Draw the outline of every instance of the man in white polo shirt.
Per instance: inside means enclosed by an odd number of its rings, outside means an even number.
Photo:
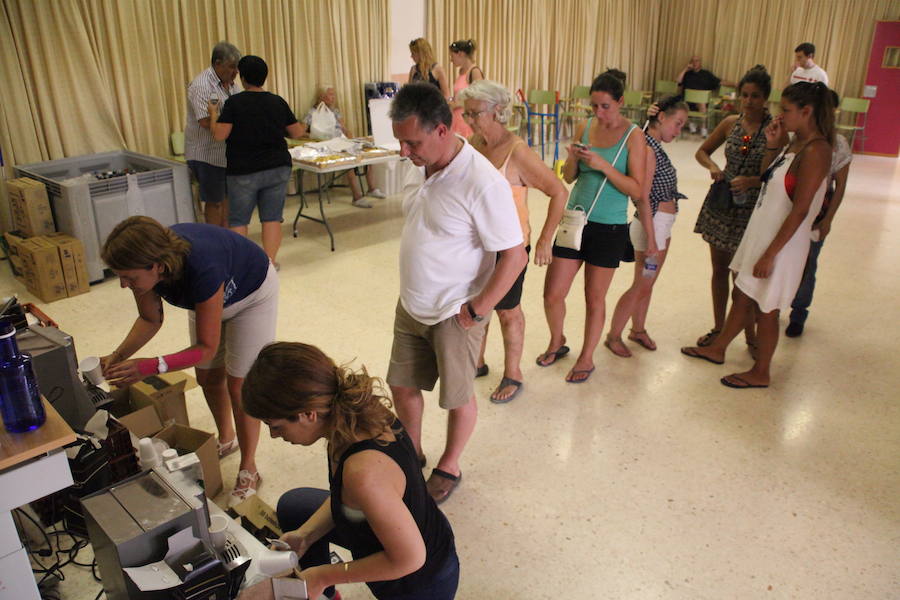
[[[210,118],[208,106],[210,98],[217,97],[220,108],[230,96],[241,91],[241,86],[234,82],[237,74],[237,64],[241,57],[240,51],[232,44],[222,41],[213,48],[210,67],[203,71],[189,84],[187,92],[187,110],[184,136],[185,142],[185,159],[199,185],[201,200],[204,204],[204,216],[207,223],[225,227],[227,223],[226,186],[226,143],[214,140],[210,131]]]
[[[814,83],[815,82],[822,82],[827,86],[829,82],[827,73],[813,61],[816,50],[815,46],[811,43],[806,42],[801,44],[795,48],[795,68],[790,77],[788,85],[800,82]]]
[[[393,345],[387,379],[391,387],[395,408],[424,465],[421,441],[424,401],[422,390],[432,390],[438,377],[441,381],[439,405],[449,411],[445,449],[427,482],[428,492],[439,503],[449,496],[461,480],[460,456],[476,425],[477,411],[473,381],[485,325],[495,306],[504,297],[528,261],[521,230],[509,183],[488,160],[450,130],[453,114],[437,87],[422,82],[404,86],[393,100],[390,111],[394,134],[401,146],[401,155],[425,169],[425,182],[407,195],[402,203],[405,220],[401,238],[400,259],[401,290],[395,316]]]

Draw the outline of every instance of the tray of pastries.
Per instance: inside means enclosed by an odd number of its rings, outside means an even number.
[[[359,157],[344,153],[336,153],[334,154],[328,154],[309,157],[308,158],[294,159],[299,162],[316,167],[323,168],[346,165],[351,166],[359,162]]]

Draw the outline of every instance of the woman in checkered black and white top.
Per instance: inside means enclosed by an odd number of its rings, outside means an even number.
[[[679,96],[667,96],[650,110],[650,123],[645,135],[648,148],[647,171],[643,193],[649,197],[658,252],[656,259],[658,266],[654,277],[643,277],[645,253],[647,249],[647,236],[639,221],[635,219],[631,222],[630,235],[635,251],[635,267],[633,283],[618,301],[604,345],[617,356],[630,357],[631,353],[621,338],[626,323],[631,319],[632,327],[628,338],[649,350],[656,350],[656,344],[647,333],[645,324],[653,287],[665,260],[677,211],[677,201],[686,197],[678,192],[676,172],[661,144],[677,138],[687,120],[687,106]]]

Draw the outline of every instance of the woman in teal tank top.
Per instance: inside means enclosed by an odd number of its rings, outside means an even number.
[[[587,300],[583,346],[578,358],[566,377],[566,381],[577,384],[587,381],[594,369],[593,354],[602,334],[605,318],[605,296],[628,241],[628,197],[640,198],[647,154],[647,147],[642,132],[619,112],[623,103],[624,81],[609,71],[596,77],[591,87],[592,118],[577,130],[574,138],[581,141],[570,146],[563,171],[566,183],[575,182],[567,208],[582,207],[588,214],[580,251],[553,245],[553,258],[545,278],[544,295],[545,312],[551,336],[546,352],[537,358],[538,366],[549,366],[569,352],[563,329],[566,310],[566,296],[579,269],[585,263],[585,296]],[[641,221],[649,239],[653,239],[652,226],[648,211],[641,211]],[[604,180],[607,180],[593,208],[594,199]],[[655,241],[648,254],[656,254]]]

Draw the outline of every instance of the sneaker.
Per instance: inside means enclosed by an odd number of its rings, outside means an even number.
[[[697,127],[695,123],[693,122],[689,122],[688,124],[690,133],[692,134],[696,134],[697,132]]]
[[[790,322],[785,331],[785,335],[792,338],[799,337],[802,335],[804,327],[803,323],[794,322]]]
[[[257,489],[261,483],[261,477],[258,472],[252,473],[246,470],[240,470],[237,479],[235,487],[230,494],[228,500],[228,507],[232,508],[257,493]]]
[[[217,443],[217,452],[220,459],[225,457],[233,453],[239,449],[238,441],[237,436],[230,441],[225,443]]]
[[[705,138],[706,137],[708,136],[708,130],[706,127],[702,127],[700,130],[700,135]]]
[[[373,204],[364,197],[357,198],[352,201],[352,205],[361,208],[372,208]]]
[[[374,198],[378,199],[382,199],[386,198],[386,194],[378,188],[374,188],[369,191],[367,195]]]

